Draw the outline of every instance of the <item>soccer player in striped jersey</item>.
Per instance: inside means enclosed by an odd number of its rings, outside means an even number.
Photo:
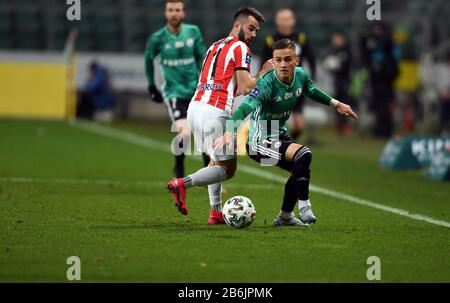
[[[186,139],[190,137],[190,133],[188,129],[186,117],[189,104],[196,87],[197,80],[205,52],[205,47],[200,29],[195,25],[183,23],[185,16],[184,0],[166,0],[165,15],[167,22],[166,26],[152,34],[148,40],[147,46],[145,52],[145,64],[146,74],[149,85],[149,94],[152,100],[158,103],[164,102],[172,122],[179,132],[179,136]],[[183,146],[175,157],[175,163],[173,171],[175,177],[179,178],[184,176],[184,150],[187,148]],[[162,90],[163,94],[160,93],[155,84],[153,59],[158,55],[160,56],[160,64],[163,80]],[[202,154],[205,166],[209,163],[210,159],[206,154]]]
[[[254,8],[245,7],[238,10],[235,14],[232,30],[228,36],[214,43],[207,51],[195,93],[188,110],[188,120],[194,135],[194,139],[197,151],[206,152],[211,158],[210,165],[184,178],[173,179],[168,182],[168,189],[173,194],[178,209],[183,215],[187,215],[188,211],[186,200],[186,189],[193,186],[203,186],[208,185],[208,189],[211,209],[208,224],[223,224],[224,222],[221,211],[222,206],[221,195],[221,182],[233,177],[236,170],[236,156],[234,150],[225,151],[221,150],[217,151],[213,150],[212,145],[215,139],[223,135],[226,121],[231,115],[235,96],[248,94],[254,86],[258,78],[273,67],[270,61],[266,62],[256,78],[250,76],[250,67],[252,56],[249,46],[256,36],[264,19],[263,15]]]
[[[309,199],[310,165],[312,158],[311,151],[308,147],[298,144],[287,134],[286,123],[294,109],[301,93],[317,102],[335,107],[338,113],[348,117],[357,118],[351,107],[334,99],[316,87],[305,69],[297,66],[300,59],[296,55],[294,42],[288,39],[283,39],[276,42],[273,47],[273,61],[276,69],[267,73],[259,79],[255,87],[231,117],[228,130],[221,138],[216,139],[214,145],[215,149],[233,145],[233,136],[238,125],[251,113],[251,120],[248,141],[246,145],[248,154],[250,158],[264,165],[275,165],[292,173],[285,185],[284,196],[281,210],[274,222],[274,226],[306,226],[310,223],[316,223],[316,218],[312,211]],[[294,217],[294,210],[297,200],[299,204],[299,218]]]

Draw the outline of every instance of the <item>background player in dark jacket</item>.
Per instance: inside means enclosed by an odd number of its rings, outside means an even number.
[[[272,49],[275,42],[285,38],[289,39],[295,43],[296,49],[296,53],[300,58],[300,66],[303,65],[304,60],[306,60],[308,64],[310,73],[313,79],[315,78],[316,64],[314,55],[309,44],[305,33],[300,31],[295,31],[296,19],[293,11],[287,8],[281,8],[276,12],[275,19],[276,31],[274,34],[270,35],[265,38],[265,43],[262,55],[262,63],[272,58]],[[305,97],[302,95],[294,110],[292,117],[292,126],[290,130],[291,135],[295,140],[300,136],[304,128],[303,106]]]
[[[393,132],[393,108],[395,96],[394,87],[394,81],[399,73],[398,60],[395,50],[395,46],[392,38],[392,34],[387,25],[380,22],[372,24],[370,34],[361,38],[361,52],[366,65],[369,71],[372,94],[371,107],[375,114],[375,124],[374,135],[378,137],[389,138]]]
[[[335,32],[331,37],[331,47],[324,61],[324,67],[331,73],[333,80],[334,94],[338,100],[346,100],[350,101],[350,99],[348,92],[351,79],[351,71],[352,55],[345,36],[339,32]],[[336,129],[339,134],[343,134],[347,129],[347,119],[338,113],[336,119]],[[353,107],[354,105],[350,102],[349,105]]]

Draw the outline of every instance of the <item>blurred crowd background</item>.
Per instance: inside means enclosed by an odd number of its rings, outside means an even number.
[[[381,1],[381,21],[367,21],[366,13],[369,7],[365,0],[226,0],[185,0],[187,16],[185,22],[198,25],[202,31],[206,46],[229,33],[234,11],[242,5],[254,6],[264,14],[267,20],[251,48],[254,55],[252,73],[258,72],[270,36],[276,32],[275,15],[279,8],[290,8],[295,14],[294,30],[308,47],[311,55],[303,60],[319,86],[354,106],[360,115],[360,122],[347,125],[332,113],[311,102],[305,103],[306,126],[333,125],[341,135],[354,131],[370,133],[377,137],[387,138],[398,133],[449,134],[450,127],[450,2],[443,0],[397,0]],[[90,109],[86,102],[93,85],[101,85],[111,96],[92,106],[101,108],[101,113],[92,117],[103,121],[124,120],[169,121],[163,106],[149,102],[144,67],[144,51],[149,35],[165,25],[164,12],[165,0],[81,0],[81,21],[67,21],[66,14],[68,6],[64,0],[10,0],[0,2],[0,62],[17,62],[21,61],[48,62],[58,61],[66,45],[70,31],[77,30],[75,43],[78,116],[89,116]],[[4,104],[15,100],[6,100],[4,93],[0,102]]]

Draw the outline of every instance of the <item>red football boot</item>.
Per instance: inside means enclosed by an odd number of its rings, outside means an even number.
[[[221,224],[225,224],[224,218],[223,217],[222,212],[218,211],[215,211],[211,210],[210,213],[208,220],[208,224],[211,225]]]
[[[183,215],[187,215],[188,214],[188,210],[186,202],[186,190],[184,184],[183,179],[180,178],[176,179],[174,178],[168,182],[167,189],[173,194],[175,201],[175,205],[178,209]]]

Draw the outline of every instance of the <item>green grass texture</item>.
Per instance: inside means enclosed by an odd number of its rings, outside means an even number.
[[[176,210],[171,196],[166,189],[166,183],[172,177],[173,155],[165,151],[174,135],[167,125],[117,123],[107,128],[133,135],[136,142],[89,131],[71,122],[0,120],[0,282],[67,282],[67,257],[78,256],[81,260],[81,282],[367,282],[368,258],[376,255],[381,261],[381,282],[450,282],[450,235],[449,228],[341,199],[313,191],[310,197],[318,223],[307,228],[271,227],[281,205],[284,187],[282,183],[243,171],[238,165],[246,165],[287,179],[287,173],[275,167],[262,167],[245,157],[239,157],[236,177],[224,183],[228,191],[223,201],[235,195],[245,195],[254,202],[257,213],[256,220],[248,229],[234,230],[224,225],[208,226],[209,202],[206,188],[193,188],[188,191],[189,216],[183,216]],[[450,222],[450,184],[427,180],[421,171],[393,172],[379,169],[377,161],[385,142],[359,136],[337,137],[329,130],[321,130],[316,135],[318,143],[310,146],[313,154],[311,182],[317,186],[445,222]],[[186,160],[186,173],[193,172],[201,167],[200,156],[189,156]],[[139,144],[140,138],[153,140],[157,147]]]

